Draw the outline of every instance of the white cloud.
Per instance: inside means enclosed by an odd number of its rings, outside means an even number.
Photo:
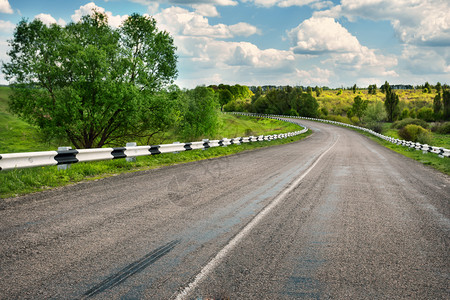
[[[256,5],[264,7],[271,7],[275,6],[282,7],[303,6],[310,5],[310,6],[315,8],[316,9],[321,9],[326,7],[330,7],[333,3],[331,1],[311,0],[242,0],[242,2],[251,2],[255,4]]]
[[[101,13],[105,13],[107,16],[109,25],[116,28],[120,26],[128,17],[128,15],[121,16],[119,15],[113,15],[112,12],[107,11],[106,12],[104,8],[97,6],[94,2],[90,2],[90,3],[80,7],[80,9],[76,10],[74,14],[71,17],[74,22],[76,22],[80,21],[82,16],[92,14],[93,11],[97,11]]]
[[[450,72],[450,49],[446,47],[420,47],[413,45],[405,45],[400,58],[403,66],[413,74],[421,75],[422,74],[445,74]]]
[[[215,6],[214,5],[206,4],[196,4],[198,5],[193,5],[191,6],[195,9],[197,13],[203,16],[210,17],[215,17],[219,16],[219,14]]]
[[[260,50],[257,46],[247,42],[230,42],[217,40],[207,37],[193,37],[186,36],[175,39],[180,56],[202,64],[206,68],[213,68],[235,66],[249,66],[255,68],[264,68],[271,69],[289,67],[295,59],[294,54],[290,51],[271,49]]]
[[[389,0],[342,0],[340,4],[326,11],[316,12],[313,16],[326,16],[335,18],[343,16],[354,22],[357,18],[362,18],[374,20],[389,20],[397,34],[398,38],[404,43],[431,46],[450,46],[450,2],[447,0],[399,0],[395,1]]]
[[[0,20],[0,32],[7,33],[12,33],[14,31],[15,27],[15,26],[12,22],[8,21],[6,21]]]
[[[50,25],[55,23],[61,26],[65,26],[66,24],[66,22],[62,19],[60,18],[58,21],[49,14],[46,14],[42,13],[40,14],[35,16],[34,19],[38,19],[42,21],[45,24],[49,26]]]
[[[393,56],[380,55],[377,50],[371,49],[360,44],[357,38],[349,33],[347,29],[333,19],[328,17],[313,17],[302,22],[299,26],[287,32],[293,46],[291,49],[294,53],[301,55],[312,55],[322,58],[322,64],[326,65],[333,69],[349,73],[353,73],[353,77],[362,76],[384,75],[395,76],[395,72],[392,70],[398,63],[397,59]]]
[[[311,70],[309,70],[309,71],[296,69],[296,76],[298,79],[298,84],[307,85],[328,85],[330,82],[330,78],[334,73],[331,71],[327,69],[321,69],[317,67],[316,67]]]
[[[0,13],[13,14],[13,11],[10,5],[8,0],[0,0]]]
[[[232,25],[229,26],[230,31],[236,36],[243,36],[247,37],[252,35],[255,34],[259,34],[261,33],[259,29],[256,27],[247,23],[246,23],[240,22],[242,23],[239,23]]]
[[[173,35],[186,36],[190,36],[207,37],[224,39],[225,38],[231,38],[235,36],[248,36],[259,32],[257,28],[247,23],[240,23],[229,26],[224,24],[210,25],[208,20],[205,16],[201,15],[196,12],[191,12],[186,9],[178,7],[170,7],[155,15],[159,28],[166,30]]]
[[[357,52],[361,47],[356,37],[352,36],[349,32],[332,18],[314,18],[314,17],[304,21],[298,26],[288,32],[288,36],[289,36],[293,45],[292,51],[298,54],[321,54],[333,52]]]

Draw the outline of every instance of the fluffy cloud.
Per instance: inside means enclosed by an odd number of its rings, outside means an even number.
[[[290,66],[295,59],[293,53],[289,51],[270,49],[263,50],[252,44],[247,42],[230,42],[217,40],[206,37],[195,37],[183,36],[175,40],[182,58],[187,58],[200,64],[206,68],[214,68],[230,66],[244,66],[264,69],[285,68]]]
[[[55,23],[59,25],[64,26],[66,25],[66,22],[62,19],[60,18],[58,21],[49,14],[46,14],[42,13],[36,16],[33,18],[41,20],[44,24],[48,25],[55,24]]]
[[[9,0],[0,0],[0,13],[13,14],[13,11],[8,1]]]
[[[216,6],[234,6],[238,4],[238,2],[234,0],[130,0],[133,2],[138,3],[149,6],[152,6],[156,4],[164,3],[176,5],[180,5],[199,6],[203,5]]]
[[[268,7],[277,6],[281,7],[304,6],[309,5],[314,8],[317,9],[321,9],[332,6],[332,1],[310,0],[242,0],[242,2],[251,2],[259,6]]]
[[[196,11],[199,14],[208,17],[215,17],[219,16],[219,14],[215,6],[210,4],[195,4],[197,5],[192,5],[192,6]]]
[[[399,0],[395,1],[387,0],[342,0],[340,4],[326,11],[316,12],[314,16],[321,17],[325,16],[335,18],[344,16],[353,22],[356,18],[364,18],[374,20],[389,20],[396,32],[399,39],[403,42],[409,44],[432,46],[450,46],[450,2],[447,0]]]
[[[289,31],[288,34],[293,44],[293,51],[298,54],[321,54],[333,52],[357,52],[361,47],[357,39],[353,36],[343,27],[332,18],[310,18],[301,23],[299,26]]]
[[[125,20],[128,18],[128,15],[121,16],[119,15],[113,16],[112,12],[107,11],[106,12],[104,8],[97,6],[94,2],[90,2],[90,3],[80,7],[80,9],[76,10],[74,14],[71,16],[72,20],[72,21],[77,22],[80,20],[83,15],[90,15],[93,11],[97,11],[101,13],[105,13],[107,15],[109,24],[113,27],[119,27],[123,22]]]
[[[303,85],[328,85],[330,82],[330,77],[335,74],[331,71],[327,69],[321,69],[317,67],[316,67],[311,70],[309,70],[309,71],[296,69],[296,76],[299,80],[299,82]]]
[[[412,73],[417,75],[428,74],[445,74],[450,72],[450,49],[446,47],[418,47],[414,45],[405,45],[400,58],[403,66]]]
[[[374,74],[395,76],[395,72],[391,69],[396,66],[398,62],[396,58],[392,56],[386,56],[378,53],[374,50],[360,44],[357,38],[349,33],[344,27],[332,18],[326,17],[314,17],[304,21],[297,27],[287,32],[293,46],[291,49],[294,53],[302,55],[310,55],[319,56],[323,59],[321,64],[328,65],[334,69],[338,69],[353,73],[358,72],[362,75],[370,76]]]
[[[256,27],[246,23],[240,23],[229,26],[224,24],[210,25],[208,19],[204,16],[196,12],[192,12],[188,10],[178,7],[172,7],[164,10],[155,16],[160,28],[168,31],[173,35],[207,37],[223,39],[226,38],[231,38],[235,36],[248,36],[259,32]]]

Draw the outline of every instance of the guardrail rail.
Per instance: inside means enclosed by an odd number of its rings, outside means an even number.
[[[196,142],[165,144],[159,145],[135,146],[111,148],[73,149],[65,150],[32,152],[0,154],[0,170],[7,170],[23,168],[57,165],[69,165],[74,163],[116,159],[134,157],[186,151],[216,147],[223,147],[229,145],[263,141],[268,141],[290,137],[302,134],[309,130],[305,127],[298,131],[280,134],[230,138],[232,139],[224,138],[220,140],[205,140]]]

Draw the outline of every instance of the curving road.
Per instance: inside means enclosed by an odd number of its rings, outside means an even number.
[[[450,177],[393,152],[350,130],[325,124],[299,121],[314,130],[314,134],[304,140],[286,145],[257,150],[227,157],[123,175],[3,201],[0,212],[0,299],[11,299],[245,299],[448,299],[450,292]]]

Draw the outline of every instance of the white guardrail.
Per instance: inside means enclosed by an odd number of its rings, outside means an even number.
[[[105,160],[152,155],[201,149],[206,149],[214,147],[223,147],[228,145],[262,141],[268,141],[290,137],[302,134],[309,130],[305,127],[303,130],[281,134],[253,136],[248,137],[224,138],[220,140],[204,140],[199,142],[166,144],[151,146],[138,146],[111,148],[73,149],[68,150],[48,151],[18,153],[0,154],[0,171],[13,169],[35,167],[55,165],[65,165],[82,162]]]
[[[327,123],[344,126],[364,131],[394,144],[400,145],[418,150],[425,152],[423,153],[428,152],[436,154],[443,158],[445,157],[450,158],[450,150],[442,147],[437,147],[404,140],[394,138],[380,134],[372,130],[362,127],[340,122],[323,119],[312,118],[306,117],[293,116],[275,115],[259,114],[251,113],[233,113],[231,114],[237,114],[250,116],[263,117],[267,117],[285,121],[283,118],[301,119],[322,122]]]

